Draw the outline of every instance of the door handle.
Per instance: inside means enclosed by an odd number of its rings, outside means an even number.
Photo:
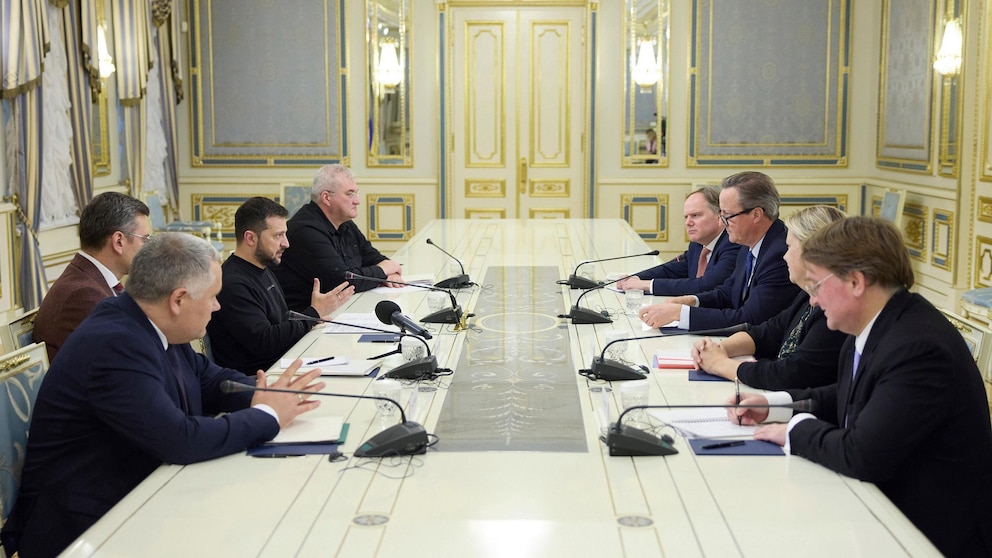
[[[520,161],[520,169],[519,173],[520,179],[520,194],[527,194],[527,181],[528,163],[526,157],[522,157]]]

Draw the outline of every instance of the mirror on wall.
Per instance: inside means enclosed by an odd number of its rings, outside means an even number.
[[[97,177],[110,175],[111,171],[111,164],[108,116],[108,102],[106,85],[104,85],[95,103],[91,103],[91,143],[93,175]]]
[[[368,167],[386,166],[403,167],[413,166],[411,138],[412,126],[410,107],[411,74],[409,60],[410,27],[409,16],[410,0],[366,0],[366,25],[368,100]]]
[[[623,144],[623,166],[667,166],[667,127],[669,47],[669,13],[667,0],[625,0],[624,35],[626,45],[623,64],[625,68],[623,90],[624,107]]]
[[[943,176],[957,177],[960,154],[960,133],[961,109],[960,74],[963,42],[960,0],[945,0],[942,16],[937,19],[938,27],[936,37],[937,41],[934,68],[937,72],[940,91],[938,158],[938,173]]]

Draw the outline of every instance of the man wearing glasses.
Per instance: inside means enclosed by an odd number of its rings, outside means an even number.
[[[149,209],[146,204],[132,197],[115,192],[106,192],[95,197],[83,208],[79,223],[80,249],[50,289],[39,307],[33,332],[34,342],[46,342],[49,360],[53,361],[59,349],[68,337],[102,299],[115,296],[123,290],[121,278],[128,274],[133,257],[150,237]]]
[[[800,456],[841,474],[875,484],[945,556],[992,556],[992,432],[981,375],[961,334],[928,300],[910,291],[915,279],[901,232],[887,221],[869,217],[852,217],[821,228],[802,244],[810,304],[822,308],[830,329],[850,334],[839,354],[837,382],[812,389],[750,394],[739,403],[754,406],[811,400],[813,413],[795,413],[787,409],[730,408],[727,413],[747,425],[769,422],[756,430],[753,437],[785,446],[785,453]]]
[[[310,306],[314,278],[319,279],[322,291],[325,292],[345,281],[345,272],[382,279],[381,281],[349,280],[358,293],[383,285],[392,286],[390,281],[402,281],[401,266],[376,250],[352,220],[357,217],[359,203],[358,188],[350,170],[342,165],[332,164],[321,167],[314,179],[311,191],[311,202],[303,206],[287,221],[289,246],[284,253],[280,264],[272,268],[282,287],[289,308],[301,312]]]
[[[783,311],[799,293],[799,288],[789,280],[788,268],[783,257],[787,249],[785,224],[778,218],[780,199],[772,179],[763,173],[751,171],[736,174],[726,178],[721,185],[720,202],[720,219],[724,224],[731,242],[741,245],[733,274],[716,288],[690,296],[674,297],[667,302],[646,307],[640,312],[642,321],[652,327],[663,327],[676,322],[679,328],[692,331],[728,327],[743,323],[758,324]]]

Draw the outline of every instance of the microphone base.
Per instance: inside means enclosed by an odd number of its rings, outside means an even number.
[[[587,324],[612,323],[612,319],[610,319],[605,311],[597,311],[576,306],[571,309],[572,324]]]
[[[642,430],[628,426],[611,425],[606,438],[606,442],[611,456],[659,456],[671,455],[679,453],[671,444],[662,439]]]
[[[466,274],[460,274],[433,284],[436,287],[446,289],[460,289],[471,285],[470,277]]]
[[[438,368],[436,357],[432,355],[428,357],[423,357],[398,365],[383,375],[386,378],[401,379],[420,379],[432,375]]]
[[[430,314],[420,319],[421,323],[428,323],[457,324],[461,322],[462,310],[460,306],[453,308],[446,308]]]
[[[573,289],[581,289],[585,290],[602,286],[602,282],[597,281],[573,274],[571,274],[566,283],[568,285]]]
[[[382,431],[365,442],[354,452],[354,457],[383,457],[425,454],[428,444],[428,436],[423,426],[415,422],[410,421],[395,425]]]
[[[597,379],[608,381],[637,380],[647,379],[646,372],[642,369],[630,366],[624,363],[618,361],[607,359],[598,356],[593,358],[591,369],[591,376]]]

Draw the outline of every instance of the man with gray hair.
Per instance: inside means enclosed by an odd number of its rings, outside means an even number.
[[[222,272],[216,251],[206,240],[182,233],[164,233],[151,238],[133,259],[127,292],[101,302],[69,338],[44,378],[34,408],[19,494],[2,534],[4,551],[29,556],[55,556],[163,463],[188,464],[231,454],[269,440],[296,417],[319,406],[319,402],[302,395],[271,392],[224,393],[222,386],[226,380],[259,387],[267,386],[266,376],[260,370],[255,378],[213,364],[190,348],[189,341],[203,336],[212,312],[219,308],[216,298],[222,283]],[[316,392],[324,383],[312,383],[320,370],[296,376],[299,360],[271,387]]]
[[[45,342],[51,363],[66,339],[102,299],[116,295],[123,289],[120,279],[128,273],[132,259],[150,236],[149,209],[146,204],[130,196],[115,192],[107,192],[94,197],[82,210],[79,223],[80,250],[69,263],[45,296],[36,315],[33,337],[36,342]]]
[[[651,327],[662,327],[677,321],[679,328],[694,331],[727,327],[745,323],[755,325],[762,323],[785,309],[801,290],[789,280],[789,270],[783,257],[787,249],[785,224],[779,219],[780,198],[772,179],[761,172],[749,171],[735,174],[725,178],[721,186],[720,201],[720,217],[732,242],[741,245],[733,274],[716,288],[693,295],[676,297],[667,302],[643,308],[639,317]]]
[[[352,220],[357,217],[359,204],[358,187],[350,170],[339,163],[323,166],[316,174],[311,191],[311,202],[300,208],[287,222],[289,247],[283,254],[281,263],[272,269],[281,284],[289,309],[302,311],[309,307],[314,279],[318,279],[324,292],[345,281],[347,272],[381,279],[377,281],[347,279],[355,288],[356,292],[363,292],[382,285],[393,286],[391,281],[402,281],[401,266],[376,250]]]

